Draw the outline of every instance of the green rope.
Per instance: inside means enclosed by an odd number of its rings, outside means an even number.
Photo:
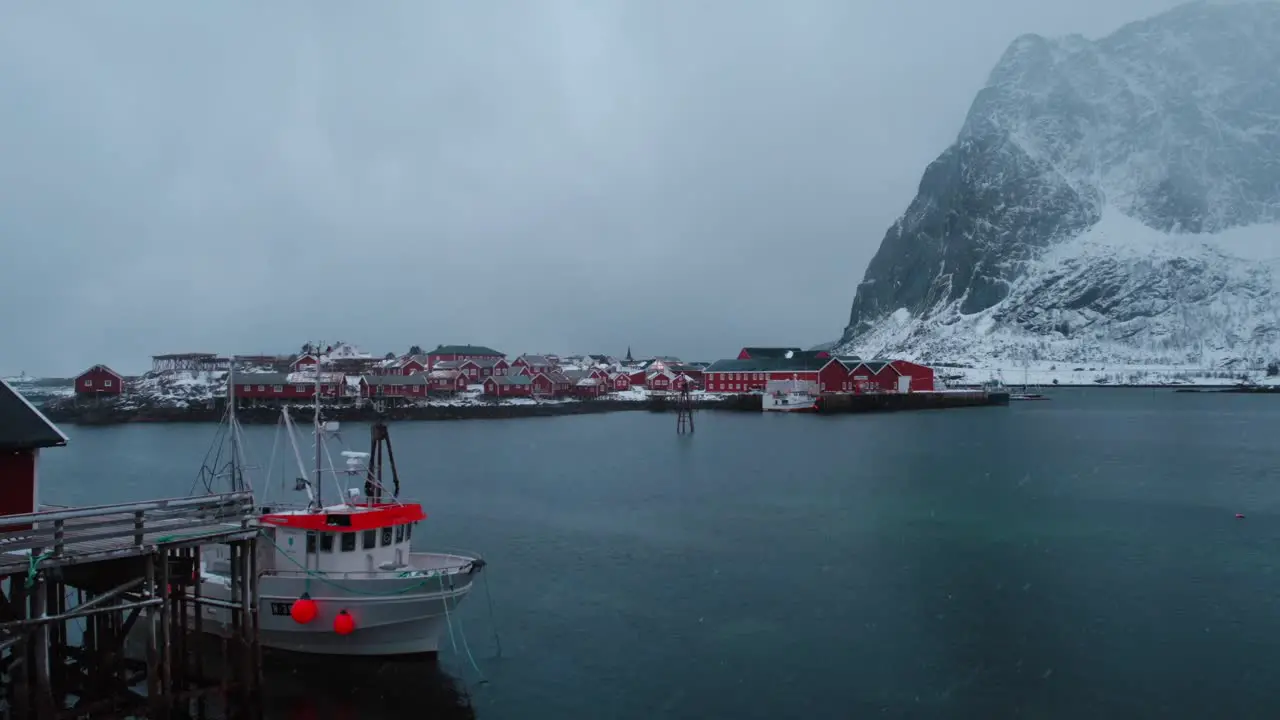
[[[27,589],[33,588],[35,584],[35,580],[39,572],[38,566],[40,562],[53,556],[53,552],[47,552],[37,556],[31,556],[29,559],[29,565],[25,585]]]

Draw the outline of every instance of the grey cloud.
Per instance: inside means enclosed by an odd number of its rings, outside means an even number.
[[[1007,43],[1022,32],[1099,34],[1175,4],[1159,0],[1028,3],[1023,0],[887,2],[416,2],[367,4],[226,2],[203,6],[141,1],[128,3],[8,4],[0,28],[0,330],[0,372],[71,373],[96,361],[137,372],[151,353],[197,350],[244,352],[291,349],[308,339],[348,339],[377,351],[438,342],[477,342],[520,351],[636,351],[714,360],[751,343],[812,343],[838,335],[858,278],[887,227],[912,197],[921,169],[954,138],[969,103]]]

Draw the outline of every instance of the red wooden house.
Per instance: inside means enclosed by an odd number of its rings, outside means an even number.
[[[464,359],[458,364],[458,368],[473,382],[478,382],[493,375],[504,375],[511,365],[503,358],[488,358]]]
[[[459,370],[434,370],[427,374],[430,390],[435,392],[454,393],[466,390],[468,383],[468,377]]]
[[[483,389],[485,396],[500,397],[526,397],[532,394],[533,378],[526,375],[503,375],[499,376],[491,376],[484,381]]]
[[[613,375],[609,380],[611,384],[613,391],[617,392],[630,390],[632,384],[630,375],[626,373],[620,372]]]
[[[493,358],[503,358],[505,354],[484,346],[462,345],[439,345],[437,348],[428,353],[428,361],[427,365],[429,369],[436,369],[436,363],[443,361],[459,361],[472,359]]]
[[[570,377],[563,372],[557,370],[553,370],[544,374],[552,381],[553,394],[558,396],[571,394],[573,388],[576,383],[576,379]]]
[[[661,370],[652,374],[646,378],[646,386],[649,390],[656,391],[671,391],[675,376],[665,370]]]
[[[856,356],[837,356],[830,359],[821,369],[818,374],[819,391],[834,393],[851,393],[855,391],[851,377],[851,371],[861,364],[861,360]]]
[[[649,373],[644,370],[636,370],[627,373],[630,386],[645,386]]]
[[[67,437],[36,408],[8,384],[0,379],[0,516],[26,514],[36,512],[39,504],[38,467],[39,454],[42,449],[67,445]],[[0,517],[0,531],[13,531],[30,529],[30,525],[11,525],[6,527]]]
[[[427,369],[427,357],[423,355],[405,355],[400,357],[381,363],[378,369],[378,374],[407,376],[423,372]]]
[[[855,393],[887,393],[898,392],[898,378],[900,374],[893,366],[890,361],[882,360],[863,361],[849,372]]]
[[[607,381],[602,381],[593,377],[585,377],[577,381],[572,389],[572,393],[575,397],[587,399],[599,397],[606,391],[607,385]]]
[[[551,378],[545,373],[540,373],[531,377],[531,394],[535,396],[551,396],[555,394],[555,384]]]
[[[555,367],[555,363],[547,357],[542,355],[522,354],[511,363],[511,368],[522,368],[521,372],[534,376],[540,373],[550,373]]]
[[[303,354],[297,358],[291,363],[290,368],[292,372],[312,371],[319,361],[319,358],[312,354]]]
[[[107,366],[99,364],[93,366],[79,375],[75,378],[74,387],[75,394],[81,397],[104,396],[115,396],[123,393],[124,385],[124,378]]]

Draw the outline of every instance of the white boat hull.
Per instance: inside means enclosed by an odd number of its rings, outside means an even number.
[[[307,577],[305,573],[265,574],[259,579],[259,639],[263,647],[301,653],[353,656],[385,656],[436,653],[457,629],[455,615],[462,600],[471,592],[474,577],[479,573],[483,563],[408,574],[383,573],[367,577]],[[230,633],[228,609],[205,606],[202,611],[202,630],[218,636]],[[231,600],[231,589],[225,576],[202,573],[201,594],[212,599]],[[295,621],[290,613],[293,603],[305,593],[316,603],[317,617],[304,624]],[[335,632],[335,619],[344,609],[354,622],[354,630],[345,636]],[[423,554],[423,557],[443,558],[454,557]]]

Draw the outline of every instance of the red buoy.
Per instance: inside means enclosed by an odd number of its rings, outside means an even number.
[[[294,621],[300,624],[305,624],[310,622],[316,618],[318,614],[318,608],[316,602],[310,598],[309,594],[305,593],[293,603],[290,609],[290,615]]]
[[[355,627],[354,618],[344,609],[339,612],[334,621],[334,632],[340,635],[347,635],[354,631]]]

